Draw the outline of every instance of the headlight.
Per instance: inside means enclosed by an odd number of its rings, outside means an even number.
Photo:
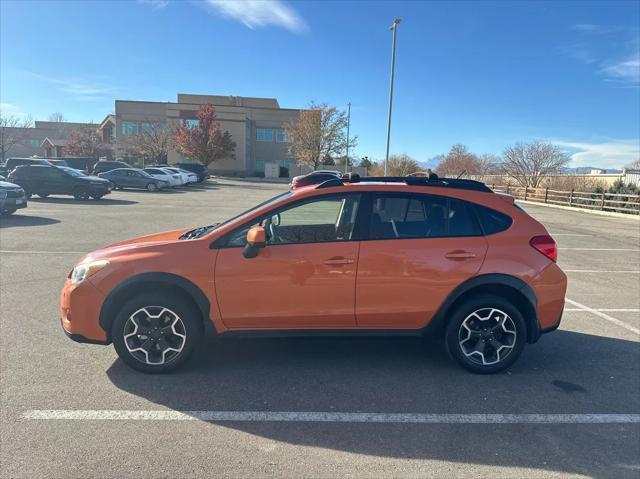
[[[99,271],[109,264],[109,261],[105,260],[96,260],[79,264],[75,266],[70,275],[71,282],[75,284],[80,282],[91,276]]]

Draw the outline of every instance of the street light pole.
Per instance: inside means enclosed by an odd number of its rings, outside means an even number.
[[[349,157],[350,135],[350,112],[351,104],[349,101],[348,106],[347,128],[346,156],[345,163],[345,173],[348,173],[349,169]]]
[[[389,94],[388,115],[386,151],[384,166],[384,175],[387,176],[387,167],[389,155],[390,139],[393,95],[394,77],[395,62],[396,40],[397,26],[400,22],[402,20],[398,18],[393,21],[393,25],[389,28],[392,30],[392,58],[391,65],[390,88]]]

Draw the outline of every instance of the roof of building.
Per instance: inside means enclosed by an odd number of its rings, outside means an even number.
[[[52,146],[65,146],[69,143],[67,139],[52,139],[48,137],[46,137],[43,141],[41,145],[42,148],[45,144],[45,143],[49,143]]]

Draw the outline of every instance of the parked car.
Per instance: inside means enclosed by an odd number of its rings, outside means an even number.
[[[155,178],[143,170],[135,168],[118,168],[104,173],[100,173],[99,177],[107,179],[113,184],[114,188],[122,189],[126,188],[139,189],[145,189],[149,191],[154,191],[163,189],[170,186],[168,182]]]
[[[16,210],[27,207],[27,199],[24,190],[18,185],[0,179],[0,214],[4,216],[13,214]]]
[[[177,187],[183,185],[182,175],[172,172],[160,167],[149,167],[142,170],[155,178],[169,183],[171,187]]]
[[[293,189],[311,185],[318,184],[331,179],[339,179],[342,177],[342,173],[338,171],[334,170],[317,170],[305,175],[300,175],[292,178],[292,180],[290,184],[290,188]]]
[[[83,171],[88,174],[93,171],[93,167],[97,161],[93,158],[85,157],[65,157],[64,159],[67,164],[67,166]]]
[[[55,166],[62,167],[67,167],[70,165],[63,159],[57,159],[47,158],[46,160],[51,164]]]
[[[183,182],[183,184],[189,184],[198,182],[198,175],[194,173],[180,168],[172,167],[163,167],[163,169],[167,170],[174,173],[180,174]]]
[[[568,279],[557,264],[557,245],[542,224],[514,205],[513,197],[497,194],[483,184],[469,180],[444,179],[436,182],[423,178],[353,178],[288,191],[224,223],[190,230],[175,230],[112,244],[87,254],[72,268],[61,293],[61,319],[64,330],[75,341],[112,344],[124,363],[140,371],[154,373],[167,372],[180,366],[196,349],[208,324],[221,336],[265,332],[316,334],[342,332],[346,334],[437,334],[458,364],[476,373],[495,373],[511,366],[526,346],[560,325]]]
[[[118,168],[132,168],[132,166],[125,162],[120,161],[100,160],[93,166],[92,174],[96,175]]]
[[[6,176],[18,166],[27,165],[52,165],[48,160],[40,158],[8,158],[4,164],[0,165],[0,174]]]
[[[188,163],[184,162],[182,163],[177,163],[175,166],[185,170],[190,171],[198,175],[198,182],[203,182],[211,176],[207,167],[199,163]]]
[[[111,192],[112,186],[110,181],[94,176],[88,176],[77,170],[67,167],[58,167],[50,165],[30,165],[17,167],[9,176],[9,180],[21,186],[24,190],[28,199],[34,194],[44,198],[50,195],[71,195],[80,200],[91,198],[98,199]]]

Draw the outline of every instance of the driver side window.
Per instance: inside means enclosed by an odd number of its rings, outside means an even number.
[[[269,214],[257,222],[243,227],[231,233],[227,245],[229,247],[245,245],[247,232],[254,225],[261,224],[265,229],[267,237],[267,244],[293,244],[347,241],[352,239],[360,199],[360,195],[345,195],[341,196],[322,197],[296,204],[275,214]]]

